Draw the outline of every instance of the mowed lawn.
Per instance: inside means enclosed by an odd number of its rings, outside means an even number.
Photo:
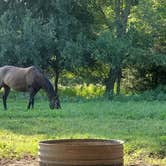
[[[72,103],[68,102],[62,104],[62,110],[50,110],[48,107],[48,102],[41,99],[35,102],[35,110],[26,110],[27,99],[17,99],[15,100],[9,99],[8,104],[8,110],[3,112],[2,105],[0,107],[0,158],[21,158],[27,155],[37,156],[38,148],[38,142],[42,140],[49,139],[74,138],[91,138],[114,139],[120,139],[125,141],[124,148],[124,154],[125,164],[137,164],[145,163],[151,165],[166,165],[166,102],[157,102],[159,101],[149,102],[143,101],[136,102],[132,101],[124,102],[92,101]]]

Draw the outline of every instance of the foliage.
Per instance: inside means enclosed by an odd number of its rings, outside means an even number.
[[[54,40],[53,35],[54,35],[52,31],[51,32],[51,27],[50,23],[43,25],[41,24],[43,24],[42,20],[38,19],[32,18],[31,13],[30,11],[27,11],[25,15],[23,17],[20,24],[19,23],[18,27],[13,24],[10,23],[11,20],[8,21],[8,18],[10,18],[12,14],[10,11],[6,11],[1,17],[1,29],[0,33],[1,39],[1,65],[8,64],[13,65],[26,66],[30,64],[34,64],[41,67],[44,66],[42,65],[47,66],[48,61],[48,57],[44,55],[50,55],[52,50],[51,44]]]
[[[129,22],[130,27],[128,32],[132,42],[132,47],[131,52],[126,60],[126,64],[131,70],[136,69],[140,74],[136,76],[143,81],[148,79],[148,82],[145,87],[144,90],[149,88],[154,88],[158,86],[160,84],[165,84],[165,66],[166,62],[165,53],[165,48],[163,47],[164,43],[165,37],[163,29],[164,21],[163,8],[166,4],[162,1],[140,1],[138,6],[135,9],[134,7],[134,11],[131,15],[131,19],[130,17]],[[159,43],[160,41],[160,46],[156,43]]]
[[[119,56],[124,56],[128,54],[128,52],[130,44],[126,37],[124,38],[117,38],[109,31],[105,31],[107,32],[102,33],[99,37],[97,41],[97,46],[98,50],[97,55],[99,59],[101,59],[106,65],[107,63],[111,66],[116,65],[114,64],[119,65],[121,64],[121,59],[124,58]]]
[[[91,99],[98,98],[102,96],[103,96],[105,89],[103,86],[99,85],[96,86],[92,84],[86,85],[88,84],[82,84],[84,85],[79,85],[67,87],[68,86],[63,86],[59,88],[60,90],[60,95],[63,96],[62,99],[63,101],[63,98],[68,97],[70,98],[75,97],[79,97],[86,99]],[[67,100],[70,101],[70,100],[71,99]]]
[[[139,87],[138,91],[146,90],[150,88],[154,88],[161,84],[165,84],[166,65],[165,48],[165,7],[166,3],[162,0],[157,1],[145,0],[140,1],[120,0],[83,0],[67,0],[69,1],[51,0],[46,1],[40,0],[35,1],[29,0],[16,1],[6,0],[0,2],[0,53],[0,65],[11,64],[11,65],[28,66],[33,64],[51,72],[51,76],[55,77],[55,88],[57,91],[57,85],[60,78],[64,71],[71,72],[79,77],[87,83],[99,83],[106,86],[105,90],[112,93],[114,88],[117,87],[117,95],[120,91],[120,86],[122,81],[129,82],[128,77],[125,73],[126,70],[136,71],[131,77],[138,77],[138,82],[134,85],[130,82],[131,87],[136,88],[135,85]],[[146,83],[141,86],[142,82]]]

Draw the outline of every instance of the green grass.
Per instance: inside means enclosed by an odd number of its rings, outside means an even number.
[[[166,106],[165,102],[160,102],[156,101],[152,102],[136,102],[132,101],[124,102],[112,101],[114,102],[104,101],[92,101],[73,103],[65,102],[67,103],[62,103],[63,110],[49,110],[47,101],[40,99],[36,101],[34,110],[26,110],[27,101],[24,99],[19,99],[13,100],[9,99],[8,104],[9,109],[7,111],[3,111],[2,106],[0,106],[0,158],[19,158],[29,154],[35,156],[37,155],[38,147],[38,142],[42,140],[49,139],[74,138],[93,138],[116,139],[120,139],[125,141],[124,147],[125,157],[125,164],[134,163],[140,161],[151,164],[165,165],[166,161]]]

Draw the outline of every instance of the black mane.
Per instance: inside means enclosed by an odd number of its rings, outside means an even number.
[[[55,96],[55,91],[51,83],[48,78],[44,76],[45,82],[45,89],[49,97],[51,97]]]

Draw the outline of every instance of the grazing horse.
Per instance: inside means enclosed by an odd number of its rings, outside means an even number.
[[[26,107],[29,109],[34,107],[34,97],[36,94],[40,89],[44,89],[47,94],[49,101],[49,105],[51,109],[58,108],[56,109],[60,108],[60,102],[58,97],[55,92],[53,87],[49,80],[44,76],[40,70],[33,66],[32,66],[25,68],[18,67],[12,66],[2,66],[4,67],[0,67],[0,90],[3,86],[4,89],[3,100],[4,109],[6,110],[7,108],[6,101],[10,91],[10,88],[15,89],[13,90],[24,92],[28,92],[30,93],[28,106]]]

